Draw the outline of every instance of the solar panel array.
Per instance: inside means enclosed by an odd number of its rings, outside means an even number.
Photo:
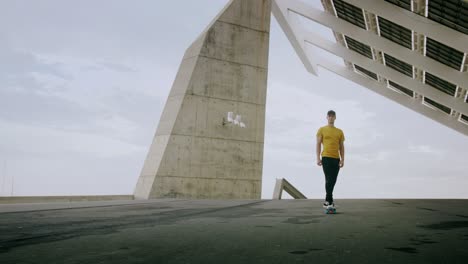
[[[464,115],[462,115],[461,118],[462,120],[468,123],[468,116]]]
[[[378,80],[378,77],[376,73],[375,75],[375,73],[368,70],[362,67],[355,64],[354,65],[357,72],[358,70],[358,72],[367,76],[373,79]]]
[[[468,1],[464,0],[430,0],[428,3],[428,18],[432,20],[436,21],[446,26],[463,33],[468,35]]]
[[[370,46],[351,38],[347,36],[345,36],[345,39],[349,49],[350,49],[359,53],[364,56],[369,57],[367,58],[373,59],[372,51]]]
[[[394,88],[407,95],[411,97],[414,97],[414,93],[413,91],[398,84],[394,82],[389,80],[389,85],[393,88]]]
[[[460,70],[464,54],[459,51],[427,37],[426,42],[426,56],[431,58],[457,70]]]
[[[413,66],[403,61],[399,60],[398,59],[387,54],[384,54],[385,61],[385,65],[398,71],[410,77],[413,77]]]
[[[426,97],[424,98],[424,102],[444,112],[448,114],[451,114],[451,109],[448,107],[438,103]]]
[[[428,9],[427,16],[428,18],[446,26],[453,29],[468,35],[468,1],[464,0],[429,0],[427,4],[428,4]],[[407,10],[411,11],[411,0],[384,0],[387,2],[391,3]]]
[[[461,51],[423,35],[424,44],[416,43],[415,32],[381,16],[376,16],[377,34],[381,37],[389,40],[411,50],[417,49],[417,45],[423,45],[423,55],[439,63],[459,71],[464,71],[468,62],[467,55]],[[420,14],[445,26],[468,35],[468,0],[428,0],[425,14],[419,10]],[[455,84],[432,73],[423,71],[417,75],[418,69],[404,61],[402,57],[397,58],[394,54],[388,54],[374,50],[374,53],[382,54],[380,62],[406,76],[413,78],[417,76],[423,76],[423,80],[419,80],[438,91],[453,97],[463,96],[468,104],[468,97],[466,89],[461,89]],[[332,0],[337,17],[363,29],[369,28],[369,17],[364,17],[364,10],[341,0]],[[369,59],[379,61],[378,57],[373,55],[372,47],[348,36],[344,36],[347,48]],[[415,98],[416,92],[399,84],[397,80],[387,80],[387,86],[393,90],[410,97]],[[437,102],[437,96],[433,98],[423,97],[423,104],[449,114],[453,113],[451,108]],[[413,12],[412,0],[384,0],[408,11]],[[352,63],[356,72],[378,81],[379,75],[356,64]],[[462,113],[459,120],[468,125],[468,117]],[[459,94],[461,90],[465,94]]]
[[[410,11],[412,11],[411,8],[411,0],[384,0],[386,1],[396,5],[402,8],[406,9]]]
[[[425,75],[425,83],[439,90],[452,96],[454,96],[456,91],[456,85],[453,84],[434,75],[429,73],[430,72],[426,72]]]
[[[467,123],[468,125],[468,116],[462,114],[460,119]],[[468,91],[467,94],[465,96],[465,103],[468,103]]]
[[[347,21],[355,25],[364,29],[366,29],[366,27],[362,9],[350,4],[340,0],[334,0],[334,4],[337,14],[338,17]]]
[[[378,17],[378,23],[380,31],[380,35],[383,37],[388,39],[400,45],[409,49],[412,49],[412,34],[411,30],[408,29],[390,21],[381,17]]]

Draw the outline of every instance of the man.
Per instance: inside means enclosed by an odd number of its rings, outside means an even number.
[[[318,167],[323,165],[323,169],[325,176],[325,182],[326,196],[324,204],[324,207],[334,206],[333,195],[333,191],[340,168],[344,166],[344,160],[345,156],[344,147],[344,142],[345,138],[342,130],[335,127],[334,123],[336,119],[336,113],[331,109],[327,114],[328,125],[320,128],[317,133],[317,142],[316,147],[317,163]],[[323,143],[323,152],[320,151]]]

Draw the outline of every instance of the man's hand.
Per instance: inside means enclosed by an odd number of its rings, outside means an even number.
[[[320,166],[322,166],[322,160],[320,159],[317,160],[317,165]]]
[[[344,165],[344,160],[340,160],[339,165],[339,166],[341,169]]]

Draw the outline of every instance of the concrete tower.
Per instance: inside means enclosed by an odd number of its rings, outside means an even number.
[[[271,0],[231,0],[207,28],[186,51],[167,101],[134,193],[136,199],[162,198],[166,197],[177,198],[246,199],[259,199],[261,195],[261,183],[263,159],[265,114]]]

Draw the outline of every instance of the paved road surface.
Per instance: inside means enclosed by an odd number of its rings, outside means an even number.
[[[468,263],[468,200],[338,200],[338,213],[334,215],[325,215],[318,200],[259,200],[225,201],[201,200],[153,200],[149,201],[126,201],[23,205],[0,205],[0,263],[159,263],[321,263]]]

